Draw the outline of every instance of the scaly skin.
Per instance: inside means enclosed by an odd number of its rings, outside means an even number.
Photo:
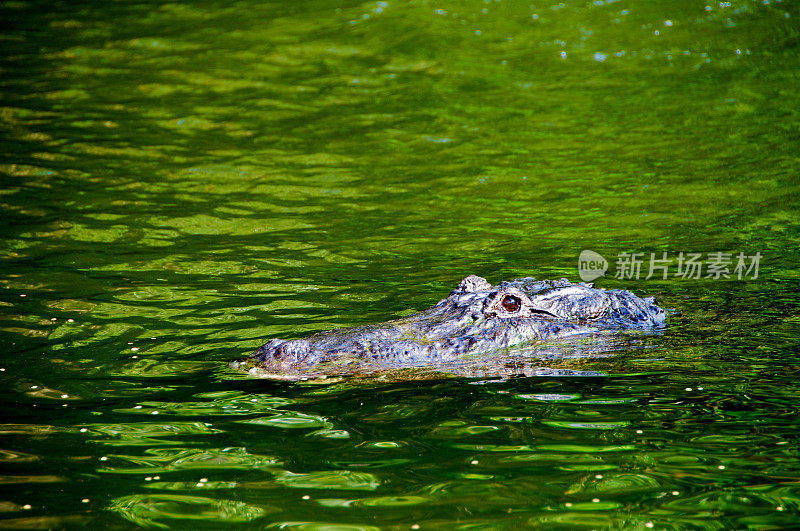
[[[666,313],[650,298],[642,299],[625,290],[604,290],[582,283],[572,284],[565,279],[537,281],[532,278],[515,279],[492,287],[485,279],[473,275],[464,279],[448,297],[423,312],[382,324],[324,331],[300,340],[272,339],[253,353],[247,361],[233,363],[234,368],[251,368],[250,373],[273,378],[287,379],[381,371],[419,367],[446,367],[467,359],[487,359],[497,356],[508,358],[509,350],[572,336],[588,336],[611,330],[655,329],[665,325]]]

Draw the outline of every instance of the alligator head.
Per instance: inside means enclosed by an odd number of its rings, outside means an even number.
[[[655,329],[665,324],[666,312],[656,305],[653,298],[639,298],[628,291],[598,289],[589,284],[524,278],[503,282],[495,287],[481,277],[471,275],[462,280],[449,296],[425,311],[387,323],[321,332],[304,339],[292,340],[272,339],[253,353],[246,362],[234,362],[234,367],[251,367],[251,373],[274,378],[295,379],[303,377],[377,371],[425,366],[441,366],[467,358],[477,359],[501,355],[514,349],[571,336],[588,335],[631,329]]]

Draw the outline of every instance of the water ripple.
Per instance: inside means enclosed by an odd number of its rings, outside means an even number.
[[[127,520],[139,526],[164,528],[165,529],[182,521],[187,525],[188,521],[197,520],[223,525],[238,522],[248,522],[259,518],[268,513],[278,511],[274,508],[250,505],[240,501],[208,498],[197,496],[158,494],[136,494],[115,499],[109,506],[109,510],[118,514]]]

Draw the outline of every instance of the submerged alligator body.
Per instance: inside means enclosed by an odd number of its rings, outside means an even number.
[[[529,357],[548,352],[547,342],[564,338],[603,337],[609,331],[658,329],[664,325],[667,315],[651,298],[640,298],[628,291],[598,289],[589,284],[526,278],[506,281],[494,286],[482,277],[471,275],[462,280],[449,296],[430,308],[419,313],[386,323],[325,331],[299,340],[272,339],[253,353],[247,360],[232,363],[235,368],[248,369],[251,374],[276,379],[295,379],[423,367],[440,368],[448,373],[468,360],[473,363],[500,360],[506,364],[521,352]]]

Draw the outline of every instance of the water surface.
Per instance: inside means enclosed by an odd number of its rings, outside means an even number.
[[[798,399],[798,135],[799,10],[792,2],[522,2],[493,0],[464,2],[113,2],[3,2],[0,60],[0,408],[0,528],[160,527],[321,529],[496,528],[764,529],[800,526],[800,466],[796,422]],[[438,302],[468,273],[493,281],[522,276],[577,279],[577,257],[584,248],[599,252],[611,262],[600,287],[630,289],[677,310],[664,334],[629,348],[567,364],[598,376],[284,383],[249,379],[227,368],[271,337],[298,338],[316,331],[393,319]],[[681,253],[762,255],[757,278],[680,278],[673,261],[667,278],[614,278],[616,258],[623,253]]]

